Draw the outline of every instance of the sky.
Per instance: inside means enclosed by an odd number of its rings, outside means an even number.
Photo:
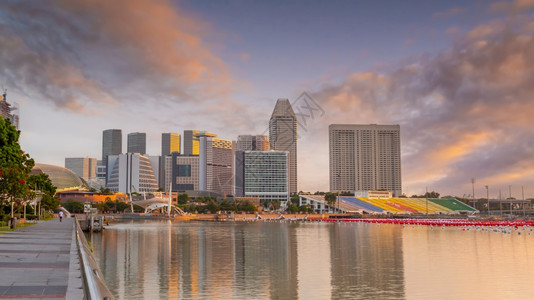
[[[534,196],[534,134],[532,118],[534,111],[534,0],[491,1],[121,1],[1,1],[0,6],[0,85],[7,90],[9,103],[17,102],[20,108],[21,145],[37,162],[64,165],[64,157],[101,157],[103,129],[122,128],[125,151],[127,133],[147,132],[147,154],[158,155],[161,151],[161,133],[195,129],[211,131],[222,138],[237,139],[238,134],[259,134],[267,132],[269,119],[277,98],[288,98],[299,111],[299,96],[306,91],[318,108],[299,129],[298,154],[298,189],[305,191],[329,190],[328,125],[337,123],[360,124],[400,124],[401,131],[402,173],[403,190],[408,196],[434,190],[444,195],[469,196],[472,192],[471,178],[475,178],[475,197],[486,197],[486,184],[491,197],[508,196],[509,185],[515,198]]]

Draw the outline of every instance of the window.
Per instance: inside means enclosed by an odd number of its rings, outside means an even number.
[[[178,177],[191,177],[191,165],[178,165]]]
[[[192,184],[177,184],[177,187],[178,191],[194,190],[194,185]]]

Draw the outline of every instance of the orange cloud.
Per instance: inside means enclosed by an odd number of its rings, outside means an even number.
[[[0,55],[4,68],[10,72],[4,75],[6,84],[35,99],[41,99],[53,103],[58,107],[81,113],[88,113],[87,107],[96,102],[108,104],[142,101],[148,98],[157,98],[159,102],[203,101],[207,99],[223,99],[229,95],[235,82],[224,63],[211,49],[204,39],[212,32],[208,24],[187,14],[177,5],[168,1],[105,1],[89,0],[85,1],[58,1],[50,3],[38,2],[14,4],[3,2],[0,7],[0,43],[4,48]]]
[[[475,133],[469,132],[459,136],[458,136],[447,145],[427,154],[427,161],[434,162],[433,165],[439,165],[446,166],[462,158],[479,150],[479,148],[487,144],[490,140],[490,135],[486,132],[481,132]]]

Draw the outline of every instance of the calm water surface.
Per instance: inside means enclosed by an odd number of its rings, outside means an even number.
[[[101,234],[95,234],[91,237],[95,254],[110,289],[118,299],[396,299],[534,299],[534,234],[529,232],[506,234],[477,230],[464,231],[460,228],[432,229],[422,226],[411,226],[344,223],[232,222],[127,221],[110,226]]]

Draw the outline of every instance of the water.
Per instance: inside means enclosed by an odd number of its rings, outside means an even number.
[[[215,222],[128,221],[110,226],[101,234],[93,234],[92,239],[94,253],[110,289],[118,299],[396,299],[534,299],[534,233],[508,234],[474,230],[464,231],[460,228],[433,229],[423,226],[382,225],[358,223]]]

